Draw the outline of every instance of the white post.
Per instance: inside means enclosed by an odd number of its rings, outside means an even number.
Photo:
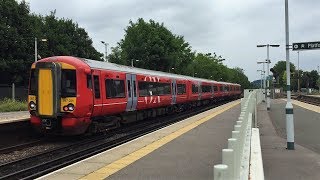
[[[239,176],[238,169],[239,171],[239,166],[240,162],[238,161],[239,153],[238,144],[238,140],[234,138],[229,138],[228,141],[228,149],[233,149],[234,152],[233,155],[234,168],[233,166],[234,174],[234,179],[237,179]]]
[[[293,111],[293,107],[291,101],[291,96],[290,77],[290,68],[289,49],[289,28],[288,9],[288,0],[285,0],[285,22],[286,42],[286,63],[287,83],[287,103],[285,108],[286,112],[286,121],[287,141],[287,149],[290,150],[294,150],[294,124]]]
[[[214,180],[225,180],[226,170],[227,172],[228,166],[223,164],[218,164],[220,165],[215,165],[214,168]]]
[[[233,162],[234,154],[234,150],[232,149],[223,149],[222,152],[222,163],[228,166],[228,168],[226,172],[226,178],[224,179],[234,179],[234,160]]]

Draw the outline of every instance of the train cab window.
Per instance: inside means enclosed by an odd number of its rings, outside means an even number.
[[[112,98],[124,98],[125,96],[125,90],[124,81],[122,80],[106,79],[105,81],[106,87],[106,91],[107,99]]]
[[[218,91],[218,87],[217,86],[213,86],[214,92],[217,92]]]
[[[92,89],[92,82],[91,75],[87,75],[87,88]]]
[[[61,96],[64,97],[76,97],[76,71],[74,70],[64,69],[62,70],[61,79]]]
[[[212,90],[211,86],[207,85],[203,85],[202,87],[202,91],[203,93],[207,93],[212,92]]]
[[[199,89],[197,85],[193,84],[192,85],[192,92],[193,94],[198,93],[198,89]]]
[[[179,95],[187,93],[186,92],[186,85],[184,84],[177,84],[177,94]]]
[[[93,76],[94,80],[94,86],[95,98],[98,99],[100,98],[100,87],[99,83],[100,85],[99,80],[99,76],[95,75]]]
[[[35,69],[32,69],[30,73],[30,84],[29,89],[30,87],[29,92],[30,95],[35,95],[36,93],[36,80],[35,73]]]

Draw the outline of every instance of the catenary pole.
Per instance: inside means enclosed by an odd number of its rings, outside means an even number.
[[[290,50],[289,41],[289,26],[288,7],[288,0],[285,0],[285,28],[286,48],[286,63],[287,83],[287,101],[285,109],[286,115],[286,123],[287,143],[287,149],[290,150],[294,150],[294,125],[293,112],[293,108],[291,100],[291,96],[290,77],[290,67],[289,48]]]

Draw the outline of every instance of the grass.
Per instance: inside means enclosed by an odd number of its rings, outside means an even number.
[[[4,98],[6,99],[0,100],[0,112],[4,112],[19,111],[26,111],[28,110],[27,103],[26,101],[22,101],[14,100],[8,98]]]

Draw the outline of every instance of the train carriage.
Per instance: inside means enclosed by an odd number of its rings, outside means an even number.
[[[89,131],[95,132],[107,129],[111,127],[117,127],[122,123],[143,119],[169,113],[178,112],[185,109],[219,100],[231,96],[235,97],[240,94],[235,91],[231,94],[230,86],[240,86],[238,85],[167,73],[125,66],[109,63],[66,56],[58,56],[43,59],[33,64],[31,70],[28,101],[32,125],[39,131],[43,133],[66,134],[82,134]]]

